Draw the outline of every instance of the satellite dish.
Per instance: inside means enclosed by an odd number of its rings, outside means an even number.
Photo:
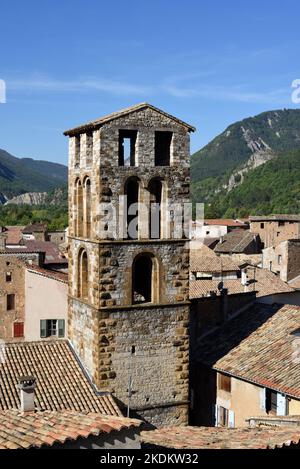
[[[218,285],[217,287],[219,291],[222,291],[224,286],[223,282],[221,281]]]

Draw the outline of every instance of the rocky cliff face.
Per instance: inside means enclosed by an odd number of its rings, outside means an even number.
[[[23,204],[32,205],[42,205],[46,202],[47,194],[46,192],[29,192],[12,198],[8,200],[4,203],[8,204],[25,205]]]
[[[245,119],[230,126],[204,148],[192,155],[191,162],[192,194],[195,201],[200,202],[209,202],[220,192],[228,193],[241,184],[249,172],[271,160],[281,153],[300,148],[300,109],[269,111],[254,117]]]
[[[8,204],[23,205],[42,205],[61,206],[67,204],[67,188],[58,188],[48,193],[46,192],[30,192],[19,195],[8,200],[3,194],[1,200],[1,193],[0,196],[0,203],[5,204],[4,205]]]

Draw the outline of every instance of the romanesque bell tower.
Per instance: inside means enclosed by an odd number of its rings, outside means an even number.
[[[189,249],[186,235],[175,229],[175,206],[189,202],[189,134],[195,128],[145,102],[101,118],[65,132],[69,139],[69,337],[99,390],[111,392],[125,409],[129,406],[131,415],[139,416],[157,426],[167,424],[186,424],[188,416],[189,284]]]

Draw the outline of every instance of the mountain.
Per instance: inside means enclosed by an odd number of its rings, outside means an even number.
[[[246,174],[242,183],[227,193],[221,192],[215,195],[208,208],[207,212],[209,217],[218,217],[231,218],[244,217],[250,215],[267,215],[273,213],[279,213],[300,214],[300,149],[289,152],[285,152],[275,157],[270,161],[250,171]]]
[[[0,149],[0,203],[19,195],[28,192],[47,192],[59,186],[64,186],[67,182],[67,167],[61,164],[44,161],[39,161],[28,158],[18,158],[5,151]]]
[[[294,164],[298,155],[289,151],[300,149],[300,108],[291,110],[278,110],[265,112],[257,116],[245,119],[230,126],[206,146],[191,157],[191,174],[192,184],[191,188],[193,200],[197,202],[206,202],[209,206],[208,212],[214,212],[211,216],[223,216],[229,208],[235,208],[231,205],[235,199],[240,205],[236,207],[243,209],[246,203],[247,210],[257,211],[259,204],[263,204],[265,195],[257,195],[249,206],[249,201],[245,202],[239,197],[247,192],[246,188],[250,183],[255,186],[255,182],[247,176],[253,173],[258,177],[265,177],[265,173],[257,170],[267,167],[268,176],[271,176],[272,171],[279,171],[281,164],[285,158]],[[289,194],[286,186],[279,188]],[[278,174],[273,173],[274,180],[278,180]],[[233,194],[239,194],[238,202]],[[278,162],[273,166],[272,161]]]

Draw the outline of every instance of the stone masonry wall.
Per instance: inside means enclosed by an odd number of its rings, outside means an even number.
[[[14,322],[24,322],[25,300],[25,268],[22,262],[19,261],[16,257],[7,255],[8,256],[0,256],[0,340],[9,341],[13,339],[13,326]],[[15,308],[11,310],[7,311],[7,295],[14,294],[15,296]],[[11,272],[11,281],[6,282],[6,273]],[[18,341],[25,339],[23,337],[14,339]]]
[[[155,306],[149,307],[109,311],[101,313],[99,332],[100,350],[99,356],[100,372],[99,387],[110,391],[126,406],[128,402],[128,384],[130,375],[132,379],[132,395],[130,407],[137,412],[149,411],[151,407],[155,406],[173,405],[188,401],[189,337],[188,333],[189,315],[189,306],[174,307],[166,307]],[[186,423],[186,413],[181,411],[181,423]]]

